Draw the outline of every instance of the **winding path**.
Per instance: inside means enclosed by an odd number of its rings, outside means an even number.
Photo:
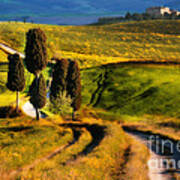
[[[24,54],[17,51],[13,49],[2,43],[0,43],[0,49],[6,53],[9,54],[16,54],[16,53],[20,55],[20,57],[24,59],[25,57],[25,55]]]
[[[178,167],[177,165],[180,159],[180,152],[178,152],[176,147],[177,143],[170,139],[162,137],[159,135],[154,134],[150,134],[139,131],[135,131],[125,127],[124,130],[125,132],[137,141],[147,146],[150,152],[150,158],[147,164],[148,164],[149,172],[149,176],[150,180],[175,180],[173,173],[174,172],[178,172]],[[166,141],[165,145],[162,145],[164,140],[164,142]],[[170,142],[173,144],[172,146],[168,143]],[[161,148],[164,146],[164,150]],[[177,162],[174,165],[173,162]]]
[[[36,112],[32,104],[28,101],[22,106],[22,108],[23,112],[27,115],[33,118],[37,117],[36,116]],[[45,118],[48,116],[40,111],[39,114],[40,114],[40,118]]]

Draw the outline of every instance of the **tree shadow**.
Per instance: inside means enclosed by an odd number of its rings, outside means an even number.
[[[31,126],[25,126],[27,127],[21,126],[14,126],[12,127],[4,127],[0,128],[0,132],[19,132],[27,130],[30,130],[34,128]]]
[[[8,65],[10,63],[6,62],[0,62],[0,66],[4,65]]]
[[[23,112],[19,109],[17,112],[16,109],[14,107],[10,106],[4,106],[0,107],[0,118],[12,118],[19,117],[23,115]]]
[[[73,129],[76,128],[86,128],[89,133],[91,134],[92,138],[91,142],[85,146],[83,150],[77,154],[74,155],[72,159],[70,159],[65,163],[63,164],[65,165],[70,163],[77,159],[78,157],[82,156],[86,156],[94,150],[94,148],[96,148],[101,142],[105,136],[106,134],[106,126],[101,126],[97,124],[85,124],[87,123],[81,124],[65,123],[64,124],[60,124],[60,126],[67,127],[69,127]]]

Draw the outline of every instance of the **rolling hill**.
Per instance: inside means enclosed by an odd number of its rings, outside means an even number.
[[[121,179],[146,180],[148,174],[147,161],[149,158],[149,153],[145,146],[137,141],[132,139],[123,131],[122,126],[127,128],[127,126],[148,133],[156,135],[162,134],[164,138],[167,137],[179,140],[180,119],[180,84],[179,77],[180,75],[179,66],[173,66],[165,64],[157,65],[155,60],[164,62],[163,60],[170,62],[178,63],[180,58],[179,46],[180,42],[180,20],[154,20],[152,21],[130,22],[99,26],[61,26],[41,25],[37,24],[9,22],[0,23],[0,42],[5,43],[17,50],[23,52],[25,44],[25,33],[31,28],[35,28],[40,27],[46,33],[49,58],[51,58],[55,53],[59,53],[61,58],[70,58],[78,60],[81,66],[82,94],[82,108],[78,113],[81,121],[72,122],[67,118],[52,115],[45,119],[42,119],[38,122],[29,117],[24,114],[20,117],[15,118],[5,117],[0,117],[0,167],[1,179],[50,179],[54,180],[61,179],[95,179],[100,180],[106,178],[110,180]],[[4,106],[12,105],[15,100],[15,93],[7,91],[5,84],[7,77],[7,55],[0,51],[0,100],[0,115],[4,114]],[[147,61],[149,59],[155,62],[152,64],[118,64],[122,59]],[[44,72],[44,76],[48,79],[50,75],[49,67]],[[31,81],[31,75],[27,74],[27,87]],[[21,102],[26,101],[24,98],[24,93]]]
[[[179,62],[180,56],[179,46],[180,42],[179,32],[180,26],[180,20],[159,20],[153,21],[130,22],[99,26],[59,26],[41,25],[26,23],[0,23],[0,41],[8,43],[9,46],[23,53],[25,42],[25,33],[31,28],[39,27],[43,29],[47,36],[48,51],[49,59],[56,55],[65,58],[70,58],[78,60],[82,68],[90,67],[103,64],[126,61],[148,61],[146,60],[155,61],[174,61]]]

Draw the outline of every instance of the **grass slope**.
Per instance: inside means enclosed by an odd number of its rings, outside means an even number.
[[[67,129],[59,128],[55,127],[50,123],[45,122],[39,123],[33,122],[31,118],[24,116],[24,117],[12,119],[0,119],[0,140],[1,138],[0,145],[1,149],[0,156],[1,165],[0,169],[6,172],[17,168],[25,165],[32,162],[39,157],[41,157],[54,149],[59,146],[67,142],[72,139],[72,132]]]
[[[84,103],[93,107],[105,110],[99,113],[108,115],[107,118],[113,117],[126,116],[141,116],[146,114],[157,115],[161,115],[179,118],[180,116],[180,108],[179,104],[180,100],[180,80],[179,82],[180,71],[179,67],[175,66],[142,66],[136,66],[130,65],[126,66],[115,64],[117,65],[112,65],[88,69],[82,71],[83,93],[83,97]]]
[[[22,52],[24,51],[25,41],[25,33],[31,28],[35,28],[39,27],[43,29],[47,36],[47,40],[49,55],[50,59],[53,55],[79,60],[81,67],[86,67],[108,63],[113,62],[117,62],[126,60],[158,60],[179,61],[180,55],[180,40],[179,35],[180,21],[176,20],[157,20],[153,21],[131,22],[100,26],[61,26],[39,25],[35,24],[11,23],[0,23],[0,39],[8,43],[9,45]]]

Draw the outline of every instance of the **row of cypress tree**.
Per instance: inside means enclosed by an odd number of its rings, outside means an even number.
[[[54,59],[56,60],[56,64],[55,64],[53,73],[52,75],[53,79],[51,85],[50,92],[50,99],[52,103],[58,99],[56,98],[60,98],[59,93],[63,93],[64,91],[67,93],[66,95],[71,97],[72,101],[71,106],[73,108],[72,119],[74,119],[75,112],[80,109],[81,103],[81,85],[80,74],[80,70],[76,61],[73,61],[69,59],[64,59],[58,60],[60,59]]]
[[[30,96],[30,101],[36,110],[36,119],[39,120],[39,113],[38,109],[44,107],[46,103],[46,96],[47,94],[46,89],[46,85],[45,80],[41,72],[48,64],[47,56],[46,41],[46,37],[43,31],[39,29],[30,29],[26,35],[25,59],[25,63],[26,67],[29,72],[34,74],[35,77],[29,89],[28,95]],[[52,101],[57,98],[59,98],[58,94],[61,92],[66,91],[67,95],[71,97],[72,101],[71,105],[73,109],[73,119],[74,117],[74,112],[80,108],[81,102],[81,92],[80,71],[77,62],[69,59],[60,59],[62,60],[57,60],[54,66],[53,71],[53,77],[50,90],[50,100]],[[23,90],[25,86],[25,81],[23,61],[18,54],[8,56],[9,63],[9,67],[7,87],[12,91],[17,91],[16,106],[16,111],[18,111],[19,105],[19,92]]]

